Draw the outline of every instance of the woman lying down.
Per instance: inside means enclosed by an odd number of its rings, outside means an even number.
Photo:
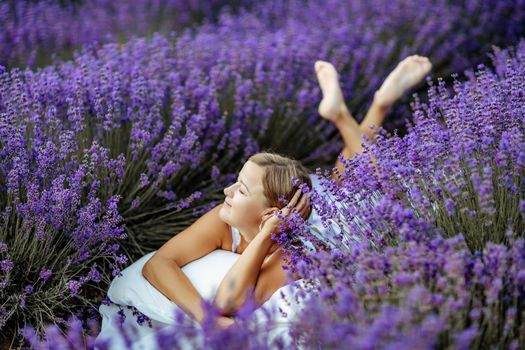
[[[292,186],[289,178],[294,177],[321,192],[316,175],[311,173],[298,161],[275,153],[261,152],[251,156],[242,167],[236,182],[224,190],[225,200],[202,216],[190,226],[173,237],[157,250],[147,254],[122,271],[122,275],[115,277],[108,289],[109,305],[102,304],[99,309],[103,318],[101,331],[96,340],[112,340],[112,348],[119,349],[124,347],[114,320],[118,314],[126,316],[124,322],[137,329],[137,340],[130,344],[132,348],[157,348],[154,329],[169,327],[175,323],[174,310],[179,308],[194,324],[201,324],[204,319],[203,299],[210,300],[220,313],[216,323],[225,329],[235,323],[235,312],[252,296],[258,306],[286,309],[289,317],[294,311],[293,306],[282,302],[281,295],[288,295],[292,299],[294,285],[301,282],[297,276],[287,276],[282,248],[272,238],[273,233],[279,233],[281,220],[275,215],[278,211],[286,216],[294,209],[312,225],[322,228],[319,215],[310,205],[309,200],[297,186]],[[342,153],[345,158],[352,158],[357,152],[362,153],[362,135],[367,134],[374,143],[377,126],[381,125],[388,110],[404,92],[422,80],[432,67],[427,57],[412,55],[401,61],[375,94],[373,102],[362,123],[358,124],[350,113],[344,101],[336,70],[329,62],[317,61],[314,66],[323,95],[319,108],[319,114],[336,125],[345,143]],[[120,306],[132,306],[151,319],[151,325],[140,325],[129,309]],[[343,174],[343,165],[337,159],[334,166]],[[340,181],[333,170],[331,176],[340,186]],[[285,207],[279,200],[283,197],[289,202]]]

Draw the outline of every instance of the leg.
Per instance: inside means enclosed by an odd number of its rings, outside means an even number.
[[[361,131],[369,136],[371,140],[375,140],[376,130],[372,131],[369,126],[372,125],[378,127],[382,125],[385,115],[389,108],[401,97],[404,92],[422,80],[422,79],[430,70],[432,66],[428,58],[416,55],[412,55],[401,61],[396,67],[387,77],[378,91],[375,93],[372,105],[368,111],[360,126]]]
[[[374,140],[371,128],[366,128],[365,132],[352,116],[345,103],[339,86],[337,73],[334,67],[329,62],[317,61],[315,65],[316,71],[324,97],[319,106],[319,114],[324,118],[333,122],[339,130],[345,144],[345,146],[342,151],[344,159],[353,158],[357,152],[362,154],[363,150],[362,143],[364,134],[368,135],[372,141]],[[387,109],[377,103],[375,99],[365,118],[364,122],[369,124],[376,123],[381,124]],[[341,162],[337,158],[335,168],[342,174],[344,170]],[[340,182],[334,170],[330,175],[340,186]]]
[[[363,123],[359,125],[348,110],[346,104],[345,104],[338,116],[333,121],[340,132],[345,144],[341,152],[345,160],[346,159],[352,158],[358,153],[362,153],[363,151],[362,143],[364,142],[363,137],[366,133],[370,138],[370,142],[375,142],[374,131],[367,127],[367,132],[365,133],[362,128]],[[367,114],[367,116],[363,122],[368,118],[369,121],[374,120],[380,120],[379,125],[382,123],[386,110],[373,103]],[[342,175],[344,171],[343,165],[338,158],[336,160],[335,166]],[[336,173],[332,170],[331,177],[332,179],[336,180],[338,185],[341,185]]]
[[[378,127],[382,125],[386,113],[391,105],[409,88],[416,84],[429,72],[431,65],[427,58],[413,55],[400,62],[396,68],[386,79],[379,90],[375,93],[373,102],[360,126],[351,115],[345,103],[339,86],[337,73],[332,64],[320,60],[315,63],[315,69],[323,94],[323,99],[319,106],[319,114],[324,118],[332,121],[338,128],[346,145],[341,152],[345,159],[354,157],[356,153],[362,153],[363,149],[361,145],[364,133],[370,138],[370,142],[375,142],[375,137]],[[335,165],[339,172],[343,174],[343,164],[337,159]],[[340,186],[340,182],[333,170],[331,176]],[[371,125],[375,126],[374,130],[370,129]],[[376,159],[372,159],[374,166]]]
[[[365,134],[375,143],[375,137],[377,133],[377,128],[382,125],[386,114],[390,107],[388,106],[381,105],[377,97],[377,93],[376,93],[373,100],[372,104],[368,110],[366,116],[359,125],[361,133]],[[374,127],[372,130],[370,126]]]
[[[345,142],[345,146],[341,152],[346,160],[347,159],[354,157],[356,152],[362,153],[363,149],[361,145],[363,142],[363,135],[368,135],[370,143],[376,142],[375,136],[376,136],[378,127],[382,125],[386,114],[390,106],[381,103],[381,100],[376,92],[372,104],[368,110],[366,116],[360,124],[357,124],[355,120],[348,110],[346,104],[344,106],[343,111],[339,117],[334,122],[341,134]],[[343,173],[343,166],[339,159],[336,159],[335,168],[339,169],[339,173]],[[337,181],[338,185],[341,185],[334,171],[331,174],[331,178]],[[358,145],[350,140],[360,140]],[[372,161],[375,166],[375,158],[372,157]]]
[[[362,154],[363,148],[361,145],[364,134],[355,120],[350,113],[344,101],[342,92],[339,84],[337,72],[332,64],[322,61],[315,62],[315,68],[321,89],[323,92],[323,99],[319,105],[319,114],[324,118],[329,120],[335,124],[344,140],[345,146],[342,151],[344,159],[353,158],[357,152]],[[371,107],[366,119],[368,123],[375,122],[381,118],[382,109],[376,106]],[[334,167],[342,174],[343,172],[343,164],[337,159]],[[336,173],[332,169],[331,177],[336,181],[338,185],[341,185]]]

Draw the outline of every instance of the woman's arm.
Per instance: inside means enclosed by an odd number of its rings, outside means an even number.
[[[254,290],[257,279],[263,262],[273,244],[271,237],[271,233],[263,225],[263,228],[248,245],[236,262],[227,273],[221,282],[218,288],[213,302],[216,307],[222,311],[223,315],[231,316],[238,310],[245,301],[249,292]]]
[[[223,204],[220,204],[209,211],[187,228],[170,239],[144,264],[142,271],[143,276],[157,289],[200,323],[203,319],[203,310],[201,304],[203,299],[181,268],[190,262],[200,258],[221,247],[224,236],[230,233],[230,227],[219,218],[219,211]]]
[[[249,244],[236,262],[228,272],[222,281],[217,290],[214,301],[214,305],[223,312],[224,315],[230,316],[242,306],[246,299],[249,293],[255,293],[257,281],[261,270],[262,263],[267,255],[274,242],[271,237],[272,233],[279,233],[281,223],[287,223],[286,220],[281,220],[274,212],[264,223],[262,229]],[[311,208],[309,201],[306,195],[302,195],[302,191],[298,189],[288,204],[284,208],[280,210],[282,216],[286,218],[293,209],[305,219]],[[267,285],[261,288],[258,294],[264,294],[264,291],[275,289],[269,282]],[[259,296],[259,300],[265,299],[265,296]]]
[[[183,272],[176,262],[170,259],[160,256],[156,257],[152,257],[144,267],[142,271],[144,277],[158,290],[169,299],[171,300],[198,322],[201,323],[204,316],[204,311],[201,305],[203,299],[186,275]]]

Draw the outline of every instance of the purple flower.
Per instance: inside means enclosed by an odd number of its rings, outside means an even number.
[[[445,201],[445,206],[447,213],[449,216],[453,216],[455,212],[455,207],[456,203],[452,199],[448,198]]]
[[[71,280],[66,283],[66,287],[67,287],[71,294],[71,296],[76,296],[80,290],[81,284],[79,281],[73,280]]]
[[[5,273],[7,273],[12,270],[12,269],[14,265],[13,261],[9,258],[7,258],[0,261],[0,269]]]
[[[26,286],[24,290],[26,292],[24,293],[28,295],[31,294],[34,290],[34,286],[30,284]]]
[[[39,274],[39,278],[43,280],[43,282],[45,282],[49,279],[52,274],[52,271],[44,267],[43,267],[40,272]]]
[[[97,267],[96,263],[94,263],[91,268],[87,276],[88,280],[90,280],[94,282],[100,282],[101,278],[101,273],[97,270],[96,265]]]

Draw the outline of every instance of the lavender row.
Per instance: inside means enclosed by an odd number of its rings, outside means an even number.
[[[84,1],[68,1],[62,2],[51,0],[20,0],[0,2],[0,65],[11,66],[41,66],[49,63],[52,56],[70,57],[71,51],[85,45],[123,41],[134,35],[145,36],[157,31],[168,33],[174,30],[181,30],[186,27],[202,21],[214,21],[225,5],[234,8],[245,4],[243,0],[233,2],[220,0],[194,1],[167,0],[113,1],[104,0]]]

